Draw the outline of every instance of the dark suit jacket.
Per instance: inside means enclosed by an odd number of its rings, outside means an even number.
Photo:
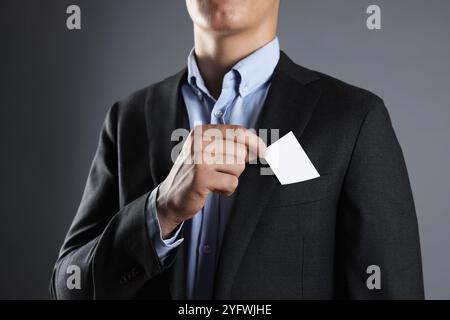
[[[225,235],[215,282],[214,297],[220,299],[326,299],[341,298],[364,299],[420,299],[424,296],[418,230],[413,199],[404,160],[387,111],[381,99],[369,92],[344,83],[331,77],[297,66],[283,52],[274,74],[266,102],[256,128],[280,129],[280,136],[292,130],[321,175],[318,179],[282,186],[275,176],[260,176],[260,165],[249,165],[241,176],[236,199]],[[167,175],[171,167],[172,131],[183,123],[186,113],[179,86],[186,79],[186,69],[174,76],[137,92],[112,106],[107,115],[79,209],[67,235],[54,270],[50,286],[52,298],[81,299],[183,298],[185,294],[184,251],[183,244],[178,248],[174,262],[165,268],[160,263],[147,230],[146,203],[148,195]],[[81,269],[81,290],[68,290],[66,284],[68,265],[78,265]],[[381,290],[369,290],[366,285],[368,265],[378,265],[381,269]]]

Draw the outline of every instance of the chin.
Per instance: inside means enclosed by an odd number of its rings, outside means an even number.
[[[239,17],[227,15],[227,16],[220,15],[220,16],[211,17],[211,18],[208,22],[207,28],[214,31],[226,33],[230,33],[245,29],[246,25],[245,21],[241,21]]]
[[[198,1],[197,14],[194,16],[201,17],[200,19],[196,19],[202,27],[219,32],[232,32],[241,30],[246,28],[249,20],[248,4],[246,0],[192,0],[194,1]],[[203,24],[199,21],[203,20]]]

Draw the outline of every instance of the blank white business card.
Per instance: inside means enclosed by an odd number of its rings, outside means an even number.
[[[296,138],[292,131],[287,134],[266,148],[265,159],[276,176],[282,185],[296,183],[320,177],[320,175],[312,163]]]

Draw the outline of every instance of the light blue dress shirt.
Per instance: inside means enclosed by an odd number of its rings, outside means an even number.
[[[181,86],[182,95],[186,105],[190,128],[203,124],[234,124],[249,128],[254,128],[270,87],[272,75],[280,56],[278,37],[239,62],[224,76],[221,94],[217,100],[210,94],[203,80],[197,65],[193,48],[188,58],[188,81]],[[208,197],[203,208],[191,219],[180,225],[170,239],[162,239],[161,231],[156,212],[156,202],[157,188],[150,194],[148,204],[150,230],[155,249],[162,264],[167,264],[175,249],[184,241],[187,249],[186,277],[187,299],[211,299],[213,295],[214,279],[225,229],[234,199],[234,195],[228,197],[211,193]],[[180,229],[184,229],[184,235],[186,239],[180,237]]]

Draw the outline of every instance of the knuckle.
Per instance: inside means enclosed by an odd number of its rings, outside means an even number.
[[[203,129],[204,125],[202,124],[198,125],[195,125],[191,131],[191,133],[195,133]]]
[[[234,176],[230,176],[229,178],[228,185],[230,191],[234,191],[237,188],[238,184],[238,178]]]
[[[196,178],[197,177],[203,174],[206,169],[205,165],[202,163],[198,163],[193,166],[194,173],[196,174]]]
[[[195,171],[192,180],[193,186],[196,188],[202,188],[207,186],[207,181],[208,181],[206,173],[201,169],[196,169],[199,171]]]

